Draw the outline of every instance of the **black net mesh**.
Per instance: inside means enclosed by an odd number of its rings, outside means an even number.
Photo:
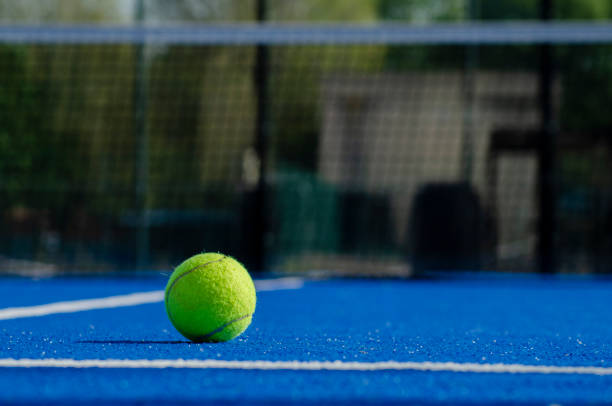
[[[253,267],[286,272],[319,269],[345,274],[406,275],[423,270],[479,269],[537,271],[542,233],[552,233],[558,271],[609,272],[612,247],[612,180],[609,106],[612,100],[612,42],[608,26],[549,27],[536,23],[526,26],[442,26],[425,29],[386,25],[376,29],[359,27],[203,26],[157,29],[72,26],[2,27],[0,50],[0,259],[3,269],[107,270],[168,268],[197,251],[227,251]],[[553,155],[554,227],[541,228],[542,155]],[[551,121],[545,126],[542,83],[548,80]],[[551,54],[551,70],[541,70],[544,43]],[[542,139],[547,130],[554,138],[553,149],[547,151]]]

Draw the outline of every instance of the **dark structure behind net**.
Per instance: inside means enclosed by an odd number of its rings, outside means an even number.
[[[612,40],[609,27],[563,24],[551,27],[535,23],[433,26],[327,27],[224,26],[160,28],[106,28],[79,26],[1,27],[0,36],[0,260],[3,269],[99,270],[168,268],[197,251],[224,251],[259,269],[287,271],[330,269],[340,273],[403,275],[425,270],[477,269],[537,271],[542,229],[542,179],[538,169],[544,152],[554,156],[552,232],[557,272],[610,272],[612,257],[612,162],[611,158]],[[545,127],[542,112],[542,80],[548,80],[551,122]],[[546,78],[542,71],[542,46],[549,46],[551,66]],[[553,138],[553,151],[543,151],[542,134],[548,130]]]

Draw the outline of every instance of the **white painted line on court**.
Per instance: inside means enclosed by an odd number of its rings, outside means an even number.
[[[181,359],[156,359],[152,360],[142,359],[85,359],[81,360],[71,359],[17,359],[7,358],[0,360],[0,367],[9,368],[137,368],[160,369],[166,368],[255,370],[281,370],[314,371],[326,370],[337,371],[377,371],[392,370],[477,373],[543,374],[612,375],[612,368],[588,366],[559,366],[508,364],[488,364],[444,362],[400,362],[396,361],[374,362],[309,361],[266,361],[262,360],[248,361],[228,361],[212,359],[193,359],[189,360]]]
[[[35,306],[19,307],[0,309],[0,320],[15,319],[29,317],[35,317],[61,313],[71,313],[90,310],[131,306],[149,303],[154,303],[163,300],[163,291],[153,291],[93,299],[78,300],[58,302]]]
[[[297,277],[282,277],[284,278],[256,280],[255,283],[254,281],[257,292],[268,291],[286,290],[299,289],[303,287],[304,283],[304,279]]]
[[[58,302],[41,305],[0,309],[0,320],[5,320],[32,317],[36,317],[54,314],[69,313],[92,310],[132,306],[160,302],[164,300],[164,290],[155,290],[157,291],[144,292],[100,298]],[[298,289],[302,287],[305,282],[300,278],[287,277],[277,279],[261,280],[255,281],[256,288],[258,292],[294,289]]]

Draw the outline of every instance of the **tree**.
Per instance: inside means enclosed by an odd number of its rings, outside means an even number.
[[[68,188],[74,173],[72,165],[74,161],[66,158],[71,153],[69,144],[61,142],[57,133],[52,130],[47,120],[46,113],[50,108],[46,84],[35,79],[32,70],[32,66],[28,66],[28,52],[20,47],[1,46],[0,52],[0,89],[0,187],[3,194],[2,205],[6,208],[19,206],[32,207],[56,207],[62,203],[56,199],[45,200],[41,195],[46,190],[64,190]]]
[[[90,22],[94,21],[121,22],[129,21],[130,15],[129,10],[122,9],[122,4],[126,4],[120,0],[105,0],[103,3],[96,0],[48,0],[44,1],[36,0],[0,0],[0,15],[14,23],[17,22],[49,22],[57,23],[62,22]]]

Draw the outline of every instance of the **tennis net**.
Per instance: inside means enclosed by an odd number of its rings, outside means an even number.
[[[341,273],[406,275],[428,269],[464,269],[537,270],[543,243],[550,239],[559,271],[604,272],[610,269],[612,246],[612,179],[609,105],[612,101],[612,24],[576,22],[510,22],[425,25],[253,24],[176,25],[172,26],[0,25],[0,207],[1,211],[0,258],[6,267],[51,264],[58,269],[166,268],[195,252],[216,250],[232,253],[256,269],[291,271],[329,268]]]

